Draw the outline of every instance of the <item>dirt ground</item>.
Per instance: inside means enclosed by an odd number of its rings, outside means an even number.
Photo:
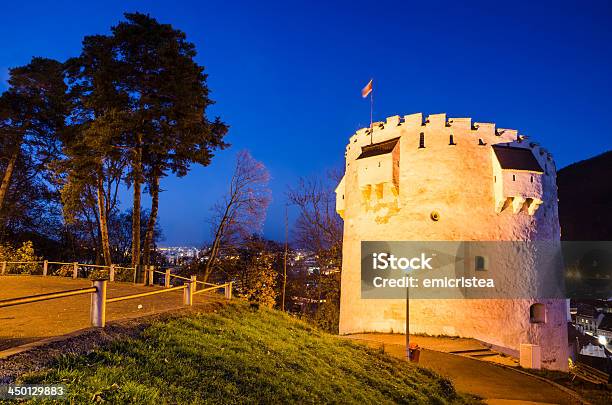
[[[23,344],[61,335],[90,326],[90,295],[87,294],[9,307],[0,308],[0,351]],[[0,276],[0,300],[87,287],[91,286],[91,281],[84,279],[76,279],[56,277],[28,276]],[[146,315],[183,307],[182,290],[146,297],[107,304],[106,320],[110,321]],[[119,282],[107,284],[107,297],[109,298],[162,289],[162,287],[150,287]],[[194,303],[203,303],[211,298],[205,294],[194,295]]]

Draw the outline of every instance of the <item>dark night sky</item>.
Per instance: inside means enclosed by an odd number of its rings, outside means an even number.
[[[6,89],[7,68],[27,63],[32,55],[63,59],[78,54],[83,35],[105,33],[128,11],[143,11],[186,32],[199,51],[198,62],[206,66],[213,98],[217,101],[211,112],[222,117],[231,127],[228,140],[234,146],[218,154],[210,167],[195,167],[186,178],[164,178],[159,215],[166,239],[163,245],[198,244],[210,237],[206,219],[211,205],[224,192],[237,150],[247,148],[270,169],[273,200],[264,229],[265,236],[282,240],[284,233],[284,206],[286,186],[299,178],[342,166],[345,143],[355,130],[369,123],[369,103],[358,94],[370,77],[375,79],[375,120],[397,114],[446,112],[449,116],[466,117],[521,131],[551,150],[559,167],[612,149],[612,134],[610,130],[612,37],[612,7],[608,1],[568,2],[481,2],[334,2],[289,2],[125,1],[96,2],[36,1],[3,3],[0,30],[0,90]],[[123,195],[124,206],[131,204],[128,192]]]

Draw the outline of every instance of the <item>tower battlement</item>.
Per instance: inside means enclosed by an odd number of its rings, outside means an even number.
[[[374,213],[381,208],[384,215],[376,215],[378,221],[387,221],[383,216],[397,214],[401,208],[400,175],[403,156],[408,156],[416,151],[424,156],[419,155],[418,159],[428,159],[450,161],[450,166],[456,165],[452,160],[470,159],[477,160],[489,158],[491,167],[484,171],[471,168],[465,173],[471,176],[480,176],[483,182],[491,183],[494,194],[494,200],[490,207],[498,213],[507,210],[515,214],[524,213],[533,216],[544,201],[545,177],[552,176],[554,183],[555,168],[551,154],[535,142],[529,141],[515,129],[496,128],[494,123],[472,122],[472,118],[447,118],[446,114],[432,114],[423,119],[422,112],[403,116],[395,115],[383,121],[373,123],[372,128],[360,128],[350,139],[346,149],[347,169],[354,161],[358,166],[359,189],[366,192],[361,194],[367,212]],[[382,153],[364,157],[363,150],[375,150],[378,145],[384,145],[396,139],[393,154]],[[343,215],[343,201],[338,201],[338,212]],[[337,192],[344,196],[344,187],[338,187]],[[426,173],[414,173],[417,178]]]
[[[489,144],[504,143],[522,143],[529,138],[525,135],[519,134],[517,129],[497,128],[495,123],[472,122],[472,118],[447,118],[446,113],[432,114],[424,119],[422,112],[403,116],[398,115],[387,117],[385,121],[373,122],[371,131],[369,127],[359,129],[350,138],[347,151],[353,148],[353,144],[360,146],[366,143],[383,141],[396,137],[397,130],[416,133],[427,133],[437,129],[440,137],[446,135],[448,140],[452,134],[455,141],[459,139],[463,141]],[[545,155],[548,160],[552,161],[552,157],[549,152],[542,148],[535,142],[528,142],[527,145],[532,149],[538,149],[539,155]]]

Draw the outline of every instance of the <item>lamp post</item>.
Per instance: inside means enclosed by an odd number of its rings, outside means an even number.
[[[282,298],[281,310],[285,312],[285,298],[286,292],[287,272],[287,268],[288,246],[288,204],[285,204],[285,242],[284,251],[283,274]]]
[[[405,325],[406,333],[405,341],[406,349],[406,357],[409,362],[411,360],[410,353],[410,332],[409,321],[410,317],[409,290],[409,283],[407,283],[406,290],[406,327]]]

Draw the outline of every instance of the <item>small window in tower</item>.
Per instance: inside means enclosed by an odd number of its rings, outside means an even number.
[[[513,173],[512,178],[513,179],[511,180],[516,181],[516,177]]]
[[[378,167],[381,167],[381,163],[380,160],[378,163]]]
[[[494,176],[494,182],[496,182],[496,176]]]
[[[456,143],[454,141],[454,136],[451,134],[449,138],[449,145],[456,145]]]
[[[545,323],[546,321],[546,312],[545,305],[540,303],[535,303],[530,306],[530,323]]]
[[[419,144],[419,148],[425,148],[425,137],[424,133],[420,133]]]
[[[487,259],[483,256],[476,256],[475,259],[475,270],[478,271],[483,271],[487,270]]]
[[[530,182],[533,183],[533,176],[530,176]]]

